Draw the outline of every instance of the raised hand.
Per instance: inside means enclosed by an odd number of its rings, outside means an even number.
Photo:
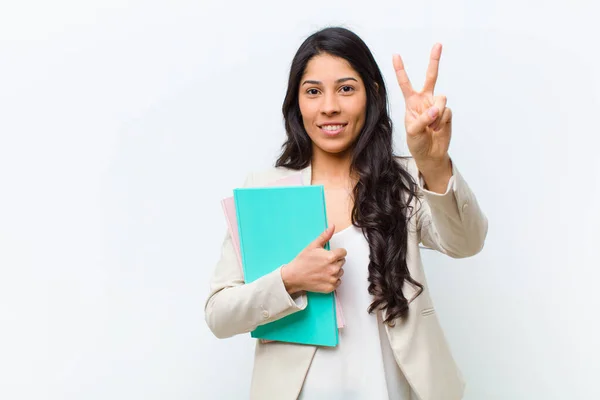
[[[445,171],[452,170],[448,153],[452,128],[452,111],[446,106],[447,98],[442,95],[433,95],[438,75],[439,64],[442,50],[442,45],[438,43],[433,46],[424,86],[421,91],[415,91],[410,82],[401,57],[397,54],[393,56],[393,63],[399,85],[404,96],[406,108],[405,121],[408,148],[421,171]]]
[[[340,285],[343,272],[342,266],[345,262],[346,250],[342,248],[330,250],[324,249],[325,244],[330,240],[336,228],[332,225],[321,234],[316,239],[297,255],[295,259],[281,269],[281,276],[288,293],[293,294],[302,291],[307,291],[325,293],[329,293],[333,291]]]

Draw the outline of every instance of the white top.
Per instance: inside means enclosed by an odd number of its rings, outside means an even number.
[[[367,292],[368,284],[369,245],[361,230],[353,225],[333,235],[330,241],[330,248],[345,248],[347,253],[341,285],[336,290],[342,306],[346,326],[340,330],[339,343],[336,348],[318,347],[299,398],[303,400],[389,400],[419,400],[412,391],[394,358],[382,321],[380,311],[376,315],[367,313],[368,308],[372,301],[372,296]]]

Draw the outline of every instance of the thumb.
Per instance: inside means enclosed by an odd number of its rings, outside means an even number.
[[[426,126],[430,125],[431,123],[435,121],[439,114],[439,108],[435,106],[432,106],[420,115],[411,125],[407,130],[408,134],[416,135],[424,131]]]
[[[331,239],[335,230],[335,225],[333,224],[330,226],[317,237],[308,247],[311,248],[323,248],[327,242]]]

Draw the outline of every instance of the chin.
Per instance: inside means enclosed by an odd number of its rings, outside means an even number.
[[[314,146],[318,148],[323,152],[334,155],[340,155],[349,151],[349,150],[357,139],[354,135],[348,133],[350,132],[345,132],[344,134],[333,137],[324,137],[322,132],[320,130],[317,132],[312,131],[309,135]]]
[[[316,146],[324,152],[326,153],[338,155],[347,152],[351,146],[350,147],[350,143],[335,143],[337,144],[329,143],[316,143]]]

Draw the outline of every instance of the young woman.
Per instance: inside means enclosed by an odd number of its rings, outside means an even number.
[[[448,154],[452,124],[452,112],[446,105],[446,97],[434,94],[442,45],[433,46],[423,91],[414,91],[399,55],[393,56],[393,63],[406,104],[405,123],[408,147],[412,157],[398,157],[393,154],[392,125],[387,109],[387,92],[381,73],[369,49],[357,35],[345,28],[327,28],[313,34],[302,43],[293,60],[283,110],[287,138],[275,168],[249,175],[246,186],[261,186],[294,173],[302,174],[305,184],[324,184],[330,227],[287,264],[256,281],[246,285],[229,235],[225,237],[221,258],[216,267],[205,309],[207,323],[217,337],[223,338],[251,331],[258,326],[304,309],[307,304],[306,291],[327,293],[336,290],[343,308],[346,325],[340,332],[340,343],[335,349],[278,342],[264,343],[257,340],[251,390],[251,399],[384,399],[457,400],[463,397],[464,383],[439,324],[427,286],[419,251],[419,243],[455,258],[473,256],[482,249],[487,232],[487,221],[470,189]],[[330,250],[322,248],[329,240]]]

